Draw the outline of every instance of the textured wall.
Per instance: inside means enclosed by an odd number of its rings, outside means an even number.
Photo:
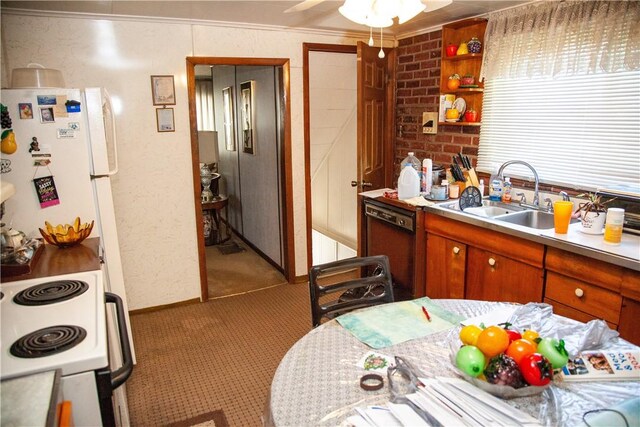
[[[440,76],[441,30],[400,40],[397,50],[397,95],[395,152],[396,178],[399,174],[400,163],[409,151],[414,151],[419,159],[430,158],[436,163],[450,164],[452,155],[461,152],[469,156],[474,164],[477,155],[480,127],[439,125],[437,135],[422,134],[422,112],[438,112],[440,91],[439,86]]]
[[[185,58],[191,56],[291,58],[291,96],[295,259],[296,275],[306,274],[306,223],[305,216],[302,75],[302,42],[356,44],[354,39],[317,33],[193,24],[182,21],[140,19],[111,20],[99,16],[28,14],[23,15],[2,10],[2,81],[5,86],[12,69],[36,62],[62,71],[69,87],[103,86],[108,89],[116,104],[117,129],[119,140],[120,173],[113,179],[113,191],[129,308],[136,309],[172,303],[198,297],[200,293],[194,206]],[[175,76],[177,104],[174,108],[176,132],[156,133],[156,120],[150,92],[150,75],[170,74]]]

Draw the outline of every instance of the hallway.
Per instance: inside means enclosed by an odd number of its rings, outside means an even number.
[[[205,247],[206,254],[208,289],[209,298],[212,299],[231,296],[268,288],[287,283],[283,274],[265,260],[238,237],[234,234],[230,240],[222,244]],[[222,252],[232,252],[226,254]]]

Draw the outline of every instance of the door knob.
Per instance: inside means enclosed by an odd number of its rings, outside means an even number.
[[[495,266],[496,262],[497,261],[493,258],[489,258],[488,263],[491,267]]]
[[[351,186],[353,187],[357,187],[359,184],[362,188],[371,187],[372,187],[373,184],[369,182],[361,181],[363,182],[359,183],[356,181],[351,181]]]
[[[454,247],[453,249],[453,253],[457,255],[458,253],[459,255],[460,249],[459,247],[458,247]]]
[[[576,288],[575,291],[575,295],[579,298],[580,298],[584,295],[584,291],[580,288]]]

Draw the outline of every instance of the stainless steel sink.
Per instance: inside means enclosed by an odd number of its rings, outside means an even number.
[[[554,228],[554,217],[553,213],[531,210],[525,210],[527,211],[518,212],[496,217],[494,219],[531,228],[538,229],[550,229]],[[571,222],[573,223],[578,221],[578,219],[572,219]]]
[[[465,213],[473,214],[482,217],[487,217],[492,218],[498,216],[522,211],[527,208],[520,207],[519,205],[487,200],[483,200],[482,206],[463,209]],[[442,204],[440,206],[448,209],[460,211],[459,202],[458,201],[450,203]]]

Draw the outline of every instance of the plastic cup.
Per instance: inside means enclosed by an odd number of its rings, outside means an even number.
[[[553,203],[554,213],[554,225],[555,233],[560,234],[567,234],[570,221],[573,210],[573,202],[569,201],[557,201]]]

